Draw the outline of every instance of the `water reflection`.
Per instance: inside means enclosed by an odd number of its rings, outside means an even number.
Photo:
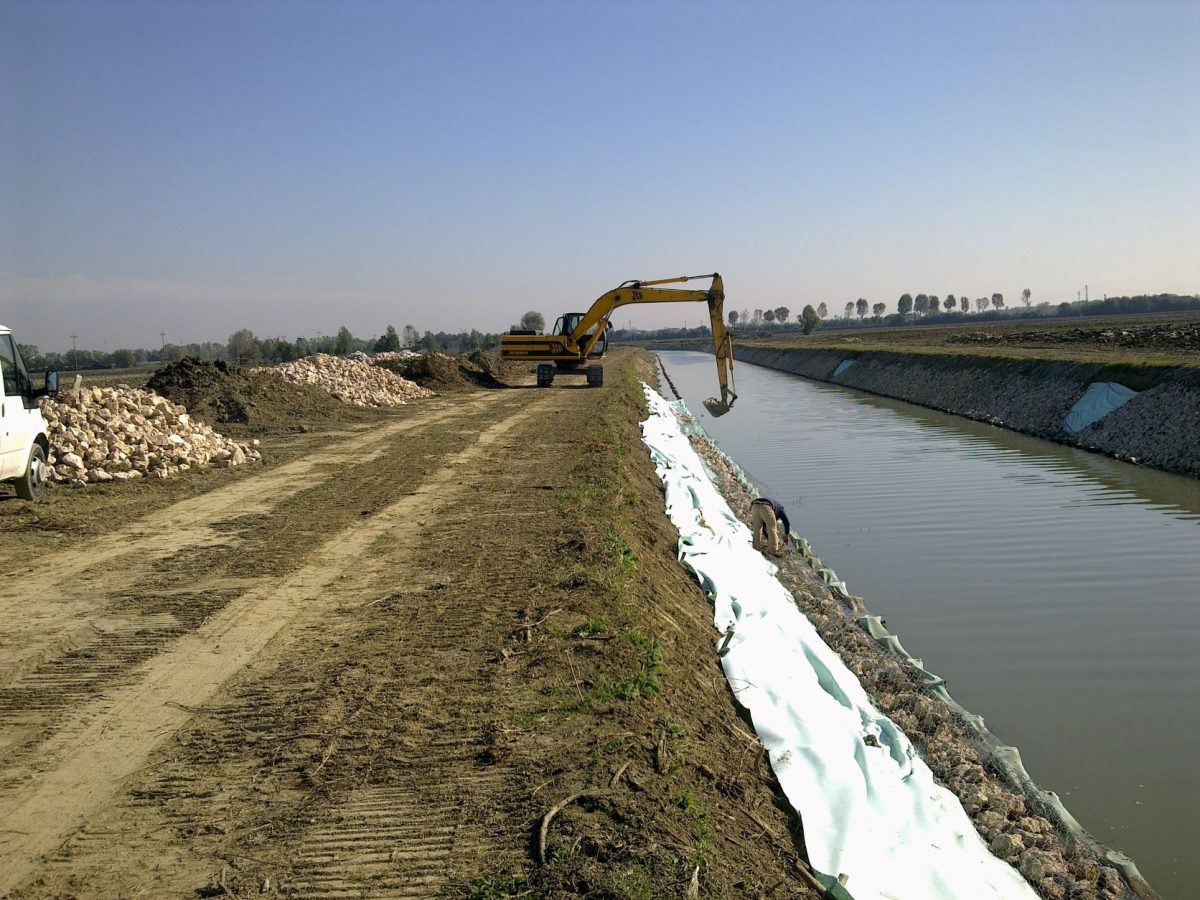
[[[1013,451],[1019,455],[1010,460],[1024,464],[1033,459],[1052,470],[1077,474],[1097,482],[1110,494],[1110,502],[1152,503],[1157,509],[1181,512],[1186,519],[1200,519],[1200,480],[1191,479],[1115,460],[1109,457],[1039,439],[997,427],[905,403],[815,382],[805,382],[816,390],[852,395],[858,404],[888,412],[893,412],[929,431],[939,431],[962,440],[975,439],[980,443],[968,449],[991,459],[998,450]],[[1056,483],[1037,471],[1023,471],[1020,476],[1045,484]]]
[[[1071,810],[1099,837],[1131,853],[1154,885],[1167,896],[1185,896],[1200,879],[1200,865],[1190,851],[1200,837],[1200,777],[1193,758],[1200,731],[1200,611],[1196,552],[1200,544],[1200,482],[1140,467],[930,410],[739,363],[739,404],[729,416],[713,420],[699,404],[712,390],[712,357],[670,351],[661,355],[676,386],[709,433],[769,492],[787,505],[797,528],[875,612],[885,615],[909,648],[945,677],[956,697],[984,716],[1000,738],[1018,745],[1034,778],[1067,797]]]

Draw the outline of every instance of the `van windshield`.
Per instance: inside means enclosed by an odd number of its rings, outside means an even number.
[[[8,396],[17,396],[21,394],[18,362],[19,358],[10,334],[2,334],[0,338],[0,376],[2,376],[4,394]]]

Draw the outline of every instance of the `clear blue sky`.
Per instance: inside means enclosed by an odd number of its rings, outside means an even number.
[[[1036,301],[1072,299],[1086,282],[1092,293],[1200,292],[1200,4],[1194,0],[1055,2],[724,3],[644,2],[0,2],[0,320],[43,349],[64,349],[73,330],[83,346],[145,346],[225,337],[242,326],[264,335],[330,334],[343,324],[362,337],[411,322],[420,330],[503,329],[530,308],[554,318],[626,279],[722,271],[732,309],[824,302],[837,311],[857,296],[890,304],[904,291],[1016,297],[1027,286]],[[619,319],[646,327],[702,320],[700,305],[633,309]]]

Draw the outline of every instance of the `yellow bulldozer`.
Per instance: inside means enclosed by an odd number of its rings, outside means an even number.
[[[713,416],[723,415],[731,409],[737,396],[733,389],[733,359],[731,338],[725,324],[723,311],[724,293],[721,276],[716,272],[708,275],[686,276],[654,280],[630,280],[605,293],[585,313],[566,313],[558,318],[550,334],[542,334],[532,330],[514,328],[501,337],[501,356],[506,359],[537,362],[537,386],[551,387],[556,374],[586,375],[588,387],[598,387],[603,385],[603,366],[594,360],[601,360],[608,348],[608,333],[612,327],[611,316],[617,308],[632,304],[676,302],[706,302],[708,306],[721,398],[709,398],[703,402]],[[708,290],[666,288],[661,285],[682,283],[698,279],[712,279]]]

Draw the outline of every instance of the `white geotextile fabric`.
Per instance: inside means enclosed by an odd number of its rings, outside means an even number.
[[[721,661],[732,690],[748,710],[784,793],[802,820],[810,862],[819,873],[849,876],[844,887],[857,900],[875,897],[908,900],[935,898],[1036,898],[1036,894],[1013,868],[989,852],[957,798],[937,783],[904,734],[876,709],[854,675],[823,641],[775,576],[777,568],[752,548],[750,531],[737,519],[706,474],[703,463],[682,432],[672,404],[646,386],[650,417],[642,423],[643,439],[665,485],[667,513],[680,532],[679,557],[714,599],[716,629],[734,632]],[[867,744],[870,735],[880,746]]]

